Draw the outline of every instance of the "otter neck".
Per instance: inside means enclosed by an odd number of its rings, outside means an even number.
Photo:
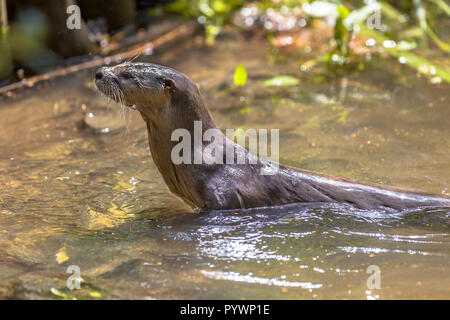
[[[154,161],[170,190],[188,203],[193,208],[199,208],[203,207],[203,202],[200,195],[199,184],[195,183],[196,178],[193,174],[192,167],[200,164],[185,164],[175,165],[171,159],[172,149],[181,141],[172,141],[172,133],[178,129],[185,129],[190,135],[191,155],[193,156],[196,151],[194,148],[194,124],[197,120],[201,122],[201,137],[207,129],[217,128],[201,97],[193,97],[188,99],[184,99],[183,104],[173,98],[168,105],[150,116],[141,112],[143,118],[147,125],[149,146]]]

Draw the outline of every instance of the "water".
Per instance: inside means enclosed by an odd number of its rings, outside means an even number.
[[[242,212],[217,212],[194,214],[179,200],[169,193],[149,154],[145,126],[138,114],[132,111],[127,127],[116,105],[109,105],[93,88],[93,70],[17,92],[15,98],[2,99],[0,111],[0,295],[4,298],[115,298],[164,299],[168,298],[301,299],[360,299],[425,298],[448,299],[450,295],[450,212],[448,208],[418,209],[400,213],[363,211],[336,204],[296,204],[278,208],[263,208]],[[320,69],[299,72],[299,62],[314,58],[318,49],[306,54],[303,49],[283,50],[275,54],[263,39],[222,39],[214,48],[206,50],[191,42],[172,48],[162,56],[145,57],[140,60],[166,64],[185,72],[200,85],[217,124],[222,128],[280,128],[280,162],[293,166],[357,180],[418,189],[449,197],[450,181],[449,87],[445,84],[432,85],[406,67],[387,60],[378,60],[363,71],[338,80],[327,80]],[[284,74],[300,77],[301,84],[293,87],[263,87],[263,80]],[[232,87],[232,72],[240,62],[248,69],[249,81],[243,88]],[[79,266],[83,282],[79,291],[66,289],[69,265]],[[369,266],[377,266],[381,272],[381,289],[368,288]]]

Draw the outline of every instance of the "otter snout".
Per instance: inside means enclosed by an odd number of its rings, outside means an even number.
[[[101,89],[102,88],[109,85],[120,85],[116,75],[113,69],[114,68],[105,67],[101,67],[96,71],[95,76],[95,85],[96,83],[98,89],[104,93]]]
[[[101,67],[95,72],[94,81],[96,86],[98,90],[108,97],[116,102],[127,105],[129,104],[126,98],[126,93],[127,89],[124,85],[120,75],[116,72],[115,67]]]
[[[100,68],[96,73],[95,78],[95,80],[101,80],[103,76],[103,72]]]

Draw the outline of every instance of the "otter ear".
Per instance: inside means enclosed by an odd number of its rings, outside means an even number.
[[[171,90],[175,88],[175,82],[173,80],[166,78],[163,81],[163,85],[164,89],[166,89]]]

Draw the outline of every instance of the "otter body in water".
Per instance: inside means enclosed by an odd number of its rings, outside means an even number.
[[[144,63],[125,63],[112,67],[105,67],[98,70],[95,77],[96,86],[103,93],[114,100],[139,111],[147,125],[149,144],[154,161],[171,191],[195,209],[206,210],[216,210],[250,208],[272,206],[301,202],[331,202],[346,203],[361,209],[389,208],[401,210],[406,208],[432,206],[450,206],[450,200],[407,192],[397,189],[357,183],[337,178],[332,178],[280,165],[275,174],[261,175],[261,169],[272,167],[270,162],[259,159],[253,164],[216,164],[206,161],[196,164],[174,164],[171,158],[172,150],[178,142],[171,139],[173,132],[177,129],[185,129],[194,137],[194,123],[200,120],[203,134],[206,130],[217,128],[196,85],[185,75],[173,69],[159,65]],[[235,152],[234,157],[243,156],[247,159],[254,156],[242,147],[221,134],[218,143],[231,144]],[[192,145],[192,153],[201,152],[205,146],[201,143],[200,150],[196,150],[195,144]]]

